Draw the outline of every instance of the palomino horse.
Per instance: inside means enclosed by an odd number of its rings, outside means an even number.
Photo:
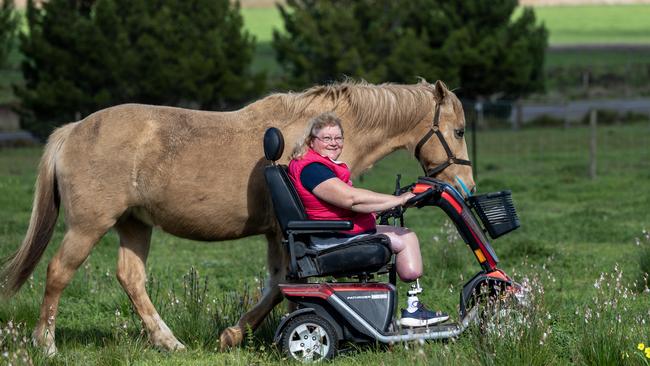
[[[55,353],[55,322],[61,293],[100,238],[111,228],[116,228],[120,241],[116,275],[142,320],[153,345],[170,350],[184,348],[157,313],[145,289],[145,267],[153,226],[183,238],[214,242],[264,233],[268,241],[269,287],[258,303],[241,317],[237,325],[227,328],[221,335],[221,348],[241,343],[243,328],[256,328],[282,297],[277,285],[286,279],[287,259],[262,173],[267,161],[263,158],[262,137],[268,126],[279,127],[287,141],[297,141],[304,133],[308,119],[325,111],[334,111],[342,120],[347,142],[341,158],[348,163],[353,175],[357,175],[391,152],[403,147],[416,153],[423,168],[446,166],[436,176],[453,184],[459,178],[473,189],[472,171],[467,161],[467,150],[463,135],[465,122],[461,102],[440,80],[433,85],[423,81],[414,85],[375,85],[349,82],[312,88],[302,93],[273,94],[235,112],[212,112],[133,104],[111,107],[57,129],[50,137],[41,160],[29,228],[21,247],[5,264],[1,277],[5,296],[15,294],[33,271],[51,238],[60,207],[63,207],[67,229],[60,247],[48,265],[45,292],[33,339],[48,354]],[[439,127],[431,123],[439,112]],[[428,139],[439,128],[438,139]]]

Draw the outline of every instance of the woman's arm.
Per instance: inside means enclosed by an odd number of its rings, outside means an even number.
[[[407,200],[414,196],[412,192],[407,192],[399,196],[395,196],[386,194],[379,193],[364,189],[355,188],[349,185],[337,178],[330,178],[317,185],[312,191],[313,194],[322,200],[338,207],[345,208],[357,212],[363,213],[380,212],[394,207],[400,205],[404,205]]]

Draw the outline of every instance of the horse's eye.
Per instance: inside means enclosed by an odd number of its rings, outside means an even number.
[[[465,132],[464,129],[456,129],[454,130],[456,138],[460,139],[463,138]]]

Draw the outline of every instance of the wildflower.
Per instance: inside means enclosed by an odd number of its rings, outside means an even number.
[[[645,347],[644,343],[639,343],[637,347],[637,348],[642,351],[646,348]]]
[[[646,358],[650,358],[650,347],[649,347],[645,349],[645,354]]]

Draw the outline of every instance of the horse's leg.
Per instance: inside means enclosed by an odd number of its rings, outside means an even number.
[[[242,316],[236,326],[229,327],[222,332],[220,336],[220,346],[222,351],[230,347],[240,344],[243,338],[243,332],[247,329],[255,330],[276,305],[282,301],[283,297],[278,286],[281,282],[286,282],[286,276],[288,260],[288,256],[282,245],[282,233],[267,233],[266,236],[268,241],[267,266],[269,274],[266,290],[259,302],[249,311]]]
[[[176,338],[157,312],[148,295],[145,288],[146,280],[145,266],[150,246],[152,228],[136,219],[129,217],[115,226],[120,238],[120,245],[117,268],[117,278],[127,294],[141,319],[148,333],[150,341],[154,346],[169,350],[180,350],[185,348]]]
[[[68,229],[59,249],[48,265],[45,292],[40,312],[40,317],[33,333],[33,339],[34,345],[43,349],[46,355],[51,356],[56,353],[55,336],[55,325],[59,302],[62,292],[69,283],[78,267],[83,263],[96,243],[105,233],[108,228],[95,227],[95,228],[75,226]]]

